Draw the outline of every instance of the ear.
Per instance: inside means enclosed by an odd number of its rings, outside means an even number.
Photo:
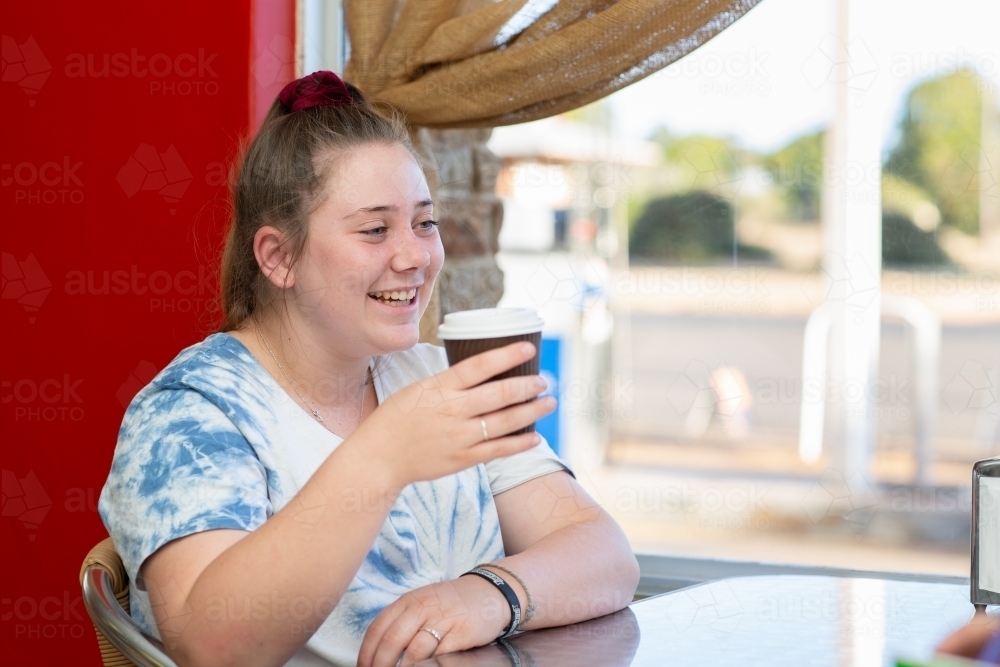
[[[263,273],[273,285],[282,289],[292,287],[295,283],[294,273],[292,269],[287,244],[287,237],[284,232],[273,226],[264,225],[255,233],[253,247],[257,262]]]

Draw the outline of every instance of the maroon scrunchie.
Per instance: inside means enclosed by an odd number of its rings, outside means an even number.
[[[279,100],[285,108],[292,112],[298,111],[318,106],[334,106],[349,105],[353,103],[353,97],[341,78],[331,71],[317,71],[287,84],[278,95]]]

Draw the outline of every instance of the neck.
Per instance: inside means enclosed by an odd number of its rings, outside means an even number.
[[[257,325],[251,319],[239,332],[241,341],[246,344],[248,338],[254,345],[248,345],[258,359],[290,394],[304,399],[314,408],[333,410],[345,408],[356,410],[367,388],[364,383],[370,383],[368,369],[371,357],[354,355],[331,343],[331,336],[317,333],[294,318],[279,319],[273,316],[262,316]]]

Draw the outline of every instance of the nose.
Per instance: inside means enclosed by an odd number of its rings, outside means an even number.
[[[416,269],[426,268],[431,263],[431,255],[422,240],[416,236],[411,228],[409,232],[398,237],[398,245],[395,249],[391,264],[393,271],[402,273]]]

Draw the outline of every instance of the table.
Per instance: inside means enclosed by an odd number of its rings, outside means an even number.
[[[491,645],[422,661],[419,667],[674,667],[711,665],[869,667],[893,666],[897,657],[928,658],[942,639],[972,618],[968,586],[875,579],[780,575],[731,578],[713,581],[641,600],[614,614],[578,624],[523,633]]]

